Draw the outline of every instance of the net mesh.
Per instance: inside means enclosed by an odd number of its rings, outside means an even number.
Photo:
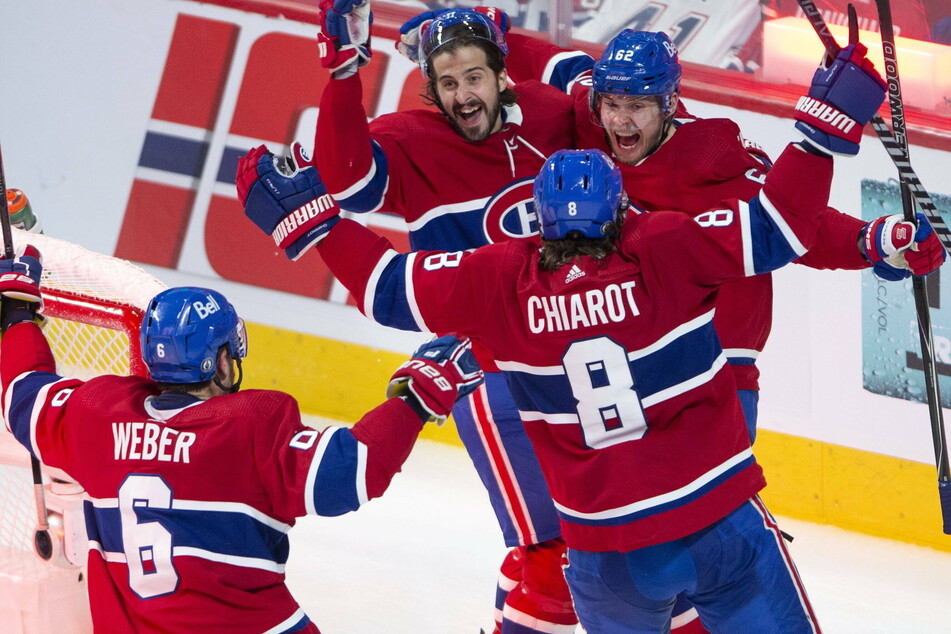
[[[66,241],[13,229],[14,245],[33,244],[41,251],[43,264],[44,313],[48,320],[43,330],[55,354],[58,374],[85,380],[103,374],[141,374],[145,371],[139,356],[138,329],[142,314],[152,297],[166,287],[159,280],[131,263],[93,252]],[[28,452],[16,442],[4,426],[0,434],[0,575],[9,579],[43,577],[50,567],[32,554],[33,536],[37,520]]]

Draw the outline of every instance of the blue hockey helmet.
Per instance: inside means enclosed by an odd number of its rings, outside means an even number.
[[[679,94],[682,71],[676,47],[665,33],[625,29],[609,42],[599,60],[595,63],[592,73],[592,89],[589,94],[591,110],[596,113],[598,94],[605,94],[633,96],[661,96],[663,113],[667,115],[672,112],[671,95]]]
[[[215,375],[217,355],[220,346],[227,344],[232,357],[238,361],[246,356],[247,348],[244,324],[233,307],[223,295],[214,290],[197,287],[176,287],[162,291],[152,299],[144,315],[140,333],[140,340],[143,359],[154,381],[169,383],[195,383],[211,380]]]
[[[441,13],[431,22],[421,35],[419,61],[423,75],[428,77],[429,60],[442,46],[453,40],[463,37],[474,38],[488,42],[499,50],[503,58],[508,55],[509,50],[504,35],[496,23],[485,15],[476,11],[467,9],[452,9]]]
[[[625,196],[620,171],[608,156],[600,150],[560,150],[547,159],[534,183],[534,206],[539,218],[540,231],[543,238],[549,240],[561,239],[576,231],[588,238],[604,238],[604,224],[616,221]]]

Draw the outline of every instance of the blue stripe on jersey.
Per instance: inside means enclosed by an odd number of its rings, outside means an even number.
[[[349,429],[341,428],[332,435],[320,459],[313,488],[315,514],[325,516],[337,516],[358,509],[361,503],[357,491],[358,442]]]
[[[434,250],[451,252],[468,250],[489,244],[484,226],[486,213],[485,208],[481,207],[470,211],[454,212],[443,215],[434,215],[426,218],[426,224],[410,230],[409,239],[411,249],[415,251],[422,250]]]
[[[751,451],[746,458],[738,462],[695,489],[669,500],[651,504],[649,500],[643,501],[637,505],[643,507],[628,513],[614,517],[598,518],[583,518],[569,513],[562,508],[557,509],[558,514],[563,520],[576,524],[591,526],[618,526],[634,522],[638,520],[682,507],[699,499],[732,477],[756,463]]]
[[[289,542],[287,534],[241,512],[190,509],[138,507],[134,507],[137,523],[157,522],[172,535],[172,547],[183,547],[199,549],[219,554],[272,561],[282,565],[287,563],[289,549]],[[84,501],[84,508],[88,538],[99,543],[105,552],[124,552],[120,514],[118,507],[96,507],[91,501]]]
[[[788,263],[800,256],[784,234],[776,219],[759,197],[755,197],[749,201],[750,228],[751,235],[752,261],[755,273],[759,274],[775,270]]]
[[[641,401],[672,386],[681,384],[710,370],[722,350],[711,320],[680,335],[659,349],[629,361],[636,391]],[[549,375],[534,374],[529,371],[511,370],[502,363],[502,369],[506,372],[513,395],[521,411],[537,411],[545,414],[576,413],[577,402],[573,396],[565,374]]]
[[[421,330],[414,316],[413,311],[408,301],[409,295],[406,284],[407,269],[410,258],[408,254],[403,254],[395,256],[387,263],[377,280],[369,282],[375,285],[369,289],[373,295],[373,302],[371,318],[381,324],[402,330],[419,332]]]
[[[551,85],[566,93],[570,93],[573,84],[578,80],[579,76],[592,70],[594,65],[594,59],[586,54],[579,52],[561,53],[551,60],[546,68],[542,77],[542,81]]]
[[[728,362],[730,365],[743,366],[750,366],[755,365],[756,359],[745,357],[733,357],[728,357]]]
[[[336,200],[340,207],[347,211],[358,213],[364,213],[376,210],[381,205],[386,191],[388,180],[388,165],[386,156],[378,144],[371,140],[373,160],[371,166],[372,174],[367,174],[370,178],[354,192],[333,192]]]
[[[289,633],[298,632],[303,630],[310,624],[310,619],[306,615],[294,624],[283,631]]]
[[[18,442],[29,450],[34,457],[39,456],[31,441],[32,417],[38,394],[45,386],[59,381],[63,377],[47,372],[37,372],[28,373],[20,378],[12,385],[9,410],[6,412],[9,428]]]

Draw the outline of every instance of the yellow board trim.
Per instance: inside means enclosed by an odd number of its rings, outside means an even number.
[[[943,534],[935,466],[761,429],[757,434],[755,453],[766,474],[768,484],[762,496],[773,513],[787,516],[951,552],[951,535]]]
[[[934,466],[766,430],[758,431],[755,452],[769,483],[762,496],[773,513],[912,543],[951,552],[951,536],[943,534]],[[252,323],[248,323],[249,356],[244,365],[246,387],[283,390],[297,398],[303,413],[352,423],[383,400],[388,379],[406,357],[396,353]],[[445,426],[425,425],[421,437],[461,447],[452,419]]]

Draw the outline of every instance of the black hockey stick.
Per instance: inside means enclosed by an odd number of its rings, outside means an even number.
[[[34,545],[37,555],[47,561],[51,559],[53,554],[53,546],[49,531],[49,526],[42,477],[39,460],[30,453],[34,493],[37,515],[37,526],[34,536]],[[2,156],[2,149],[0,149],[0,224],[4,245],[4,257],[9,259],[14,257],[14,251],[11,225],[8,207]]]
[[[951,230],[940,214],[930,195],[924,187],[907,159],[907,151],[902,150],[907,144],[903,117],[901,130],[896,129],[894,133],[880,115],[876,113],[871,120],[871,125],[895,164],[901,176],[907,184],[913,197],[930,222],[944,248],[951,254]],[[835,56],[841,49],[829,30],[820,12],[812,0],[797,0],[799,5],[830,55]]]
[[[938,476],[939,496],[942,512],[944,533],[951,534],[951,477],[935,359],[928,295],[924,277],[916,276],[912,278],[918,322],[923,366]],[[902,163],[910,166],[910,158],[905,129],[905,121],[889,0],[876,0],[878,10],[884,58],[884,66],[894,137],[898,142],[901,152],[900,158]],[[915,212],[911,184],[907,181],[905,172],[899,169],[904,219],[915,222]]]

